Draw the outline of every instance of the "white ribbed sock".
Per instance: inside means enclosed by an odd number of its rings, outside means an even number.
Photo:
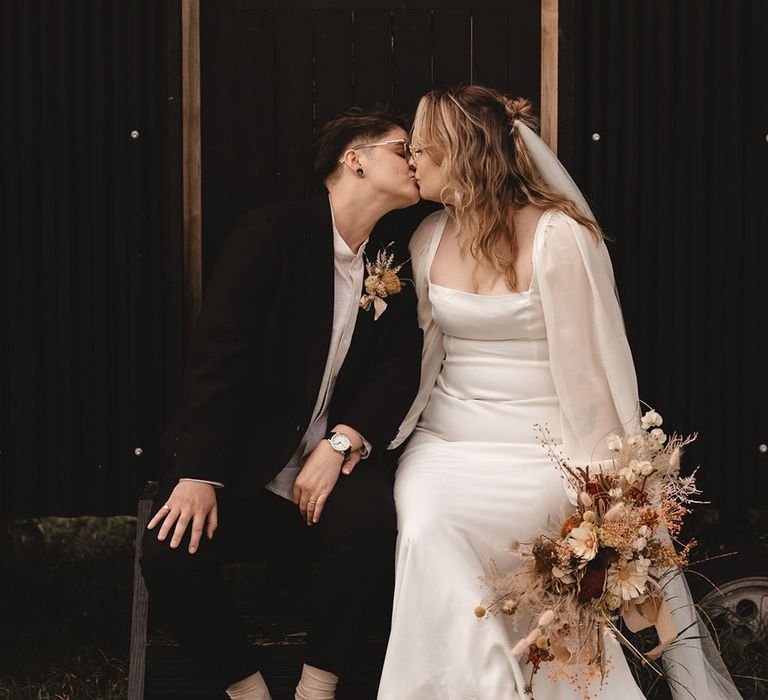
[[[336,686],[338,681],[338,677],[332,673],[304,664],[301,678],[295,692],[295,700],[334,700]]]
[[[260,672],[258,672],[248,677],[229,686],[226,690],[227,695],[234,700],[272,700],[266,684]]]

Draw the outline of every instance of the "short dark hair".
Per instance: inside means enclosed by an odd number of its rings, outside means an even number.
[[[317,178],[324,182],[337,168],[339,160],[347,147],[352,144],[375,139],[398,127],[408,131],[410,125],[407,119],[386,107],[368,110],[359,108],[352,108],[336,116],[324,124],[317,133],[314,148],[314,167]]]

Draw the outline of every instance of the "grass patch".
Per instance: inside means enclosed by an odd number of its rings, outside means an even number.
[[[0,534],[0,552],[3,562],[0,580],[0,699],[112,700],[126,697],[127,662],[129,647],[135,517],[117,516],[109,518],[94,517],[21,519],[13,521]]]

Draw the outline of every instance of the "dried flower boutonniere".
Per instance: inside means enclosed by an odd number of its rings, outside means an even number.
[[[401,292],[404,280],[401,280],[398,274],[404,263],[394,265],[394,254],[386,253],[391,243],[379,251],[374,262],[372,262],[366,258],[366,264],[367,276],[364,283],[365,292],[360,299],[360,307],[367,311],[373,304],[374,312],[374,320],[378,320],[388,306],[385,298],[393,296]]]

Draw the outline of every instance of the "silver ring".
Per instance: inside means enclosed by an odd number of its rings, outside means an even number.
[[[317,501],[315,500],[309,500],[308,503],[308,505],[316,505]]]

